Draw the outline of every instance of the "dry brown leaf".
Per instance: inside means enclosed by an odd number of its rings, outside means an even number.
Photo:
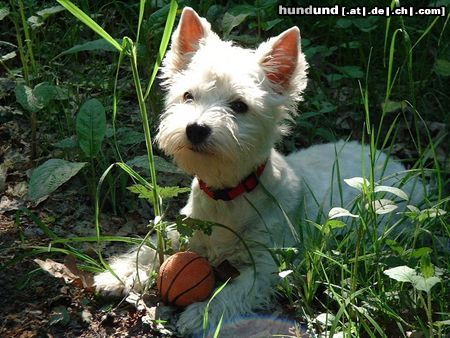
[[[81,287],[87,289],[93,289],[93,284],[94,282],[92,274],[88,272],[79,269],[76,264],[76,260],[74,256],[69,255],[66,259],[64,264],[56,262],[50,259],[46,259],[45,261],[38,259],[34,260],[41,268],[49,273],[53,276],[57,278],[62,278],[66,283],[70,284],[74,283],[76,286]]]
[[[56,262],[50,259],[47,259],[44,261],[40,259],[34,259],[35,262],[45,271],[46,271],[56,278],[63,278],[66,283],[71,283],[75,280],[78,279],[78,276],[72,273],[68,267],[64,264]]]
[[[65,262],[66,267],[70,270],[70,272],[77,276],[81,280],[82,284],[82,287],[88,289],[93,289],[94,285],[94,279],[92,273],[85,271],[79,269],[76,263],[76,259],[74,256],[70,255],[66,257]]]

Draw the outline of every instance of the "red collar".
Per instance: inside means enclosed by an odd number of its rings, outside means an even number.
[[[210,189],[203,180],[198,179],[200,188],[211,198],[217,200],[229,201],[234,199],[244,193],[252,191],[259,183],[259,178],[264,171],[267,161],[258,167],[255,172],[253,172],[242,181],[235,187],[216,190]]]

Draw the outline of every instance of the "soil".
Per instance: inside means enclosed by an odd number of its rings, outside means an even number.
[[[35,163],[30,157],[30,146],[27,141],[29,134],[26,124],[16,121],[0,124],[0,323],[0,337],[162,337],[175,336],[172,329],[166,328],[155,320],[155,310],[159,300],[152,289],[139,307],[127,301],[115,298],[107,298],[95,293],[91,285],[86,285],[84,278],[92,273],[76,271],[83,274],[83,282],[76,275],[74,280],[65,281],[64,271],[61,278],[56,278],[40,268],[35,259],[68,265],[66,255],[45,253],[51,238],[35,223],[41,221],[53,232],[62,238],[78,236],[93,236],[95,232],[93,222],[93,203],[80,192],[81,183],[75,178],[44,200],[37,204],[29,202],[26,197],[29,175]],[[106,213],[102,215],[102,225],[105,233],[132,237],[145,236],[147,229],[149,211],[144,209],[138,211],[130,210],[120,217]],[[105,245],[102,251],[106,257],[110,254],[127,248],[122,245]],[[95,245],[83,242],[80,247],[81,251],[95,257]],[[72,267],[84,262],[72,260]]]

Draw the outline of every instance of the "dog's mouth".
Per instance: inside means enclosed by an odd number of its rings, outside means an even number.
[[[198,154],[207,155],[213,155],[213,153],[210,148],[206,145],[195,145],[189,144],[191,145],[185,145],[181,146],[176,149],[176,152],[182,152],[187,150],[194,153]]]
[[[188,147],[189,150],[195,153],[207,155],[211,155],[213,153],[207,147],[203,146],[198,146],[192,145]]]

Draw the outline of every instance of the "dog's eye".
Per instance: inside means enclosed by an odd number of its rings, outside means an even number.
[[[194,99],[193,95],[189,92],[185,92],[183,95],[183,100],[186,104],[187,103],[194,101]]]
[[[237,100],[230,103],[230,107],[235,113],[240,114],[246,113],[248,111],[248,107],[246,103],[242,102],[241,100]]]

